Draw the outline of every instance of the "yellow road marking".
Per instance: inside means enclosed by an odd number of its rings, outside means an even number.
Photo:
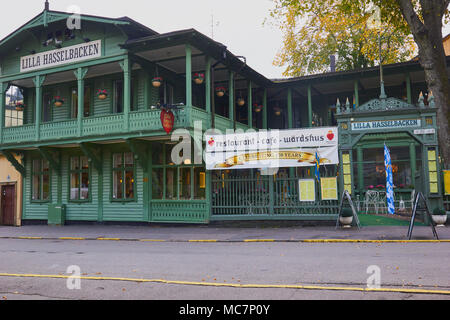
[[[164,284],[187,285],[193,286],[216,287],[245,288],[260,289],[287,289],[310,290],[335,291],[352,291],[372,293],[399,293],[422,294],[450,295],[450,291],[444,290],[409,289],[403,288],[393,289],[395,288],[388,288],[372,289],[361,287],[337,287],[315,286],[291,285],[258,284],[244,284],[222,283],[213,283],[189,281],[173,281],[161,279],[142,279],[113,277],[97,277],[82,276],[76,277],[82,280],[103,281],[117,281],[143,283],[159,283]],[[74,278],[74,276],[58,275],[19,274],[0,273],[0,277],[36,278],[47,279],[65,279]]]
[[[79,237],[81,238],[73,237],[62,237],[58,239],[61,240],[86,240],[86,238],[83,238]]]

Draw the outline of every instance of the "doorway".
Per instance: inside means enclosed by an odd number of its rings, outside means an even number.
[[[15,213],[16,185],[2,185],[1,188],[1,217],[0,224],[7,226],[15,226]]]

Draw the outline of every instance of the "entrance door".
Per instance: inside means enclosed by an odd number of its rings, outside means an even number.
[[[13,226],[15,222],[15,186],[13,185],[1,186],[1,218],[2,216],[1,223],[2,225]]]

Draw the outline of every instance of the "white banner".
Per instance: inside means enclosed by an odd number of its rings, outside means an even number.
[[[32,55],[21,57],[20,66],[20,72],[27,72],[72,63],[102,57],[102,42],[99,40],[90,42],[77,45],[54,50],[39,53]]]
[[[207,170],[227,170],[273,168],[300,167],[306,167],[315,166],[316,162],[316,152],[318,153],[321,165],[334,165],[339,164],[338,145],[331,147],[318,148],[310,149],[306,148],[296,149],[287,149],[260,151],[228,152],[206,153],[206,166]]]
[[[269,150],[289,149],[293,148],[328,147],[338,146],[338,128],[333,127],[329,128],[298,129],[294,130],[275,130],[232,134],[220,135],[206,135],[206,153],[220,152],[249,151],[256,150],[260,151]]]

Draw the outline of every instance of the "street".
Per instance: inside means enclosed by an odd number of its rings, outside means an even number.
[[[81,241],[0,239],[0,299],[7,300],[75,299],[90,300],[267,300],[350,299],[367,300],[378,299],[450,299],[450,279],[447,274],[450,263],[450,243],[288,243],[211,243],[115,241]],[[367,269],[371,266],[379,269],[379,287],[388,291],[366,291],[370,274]],[[75,279],[68,279],[78,267],[81,278],[77,289]],[[132,279],[159,280],[146,282],[137,282]],[[238,288],[239,285],[255,287]]]

